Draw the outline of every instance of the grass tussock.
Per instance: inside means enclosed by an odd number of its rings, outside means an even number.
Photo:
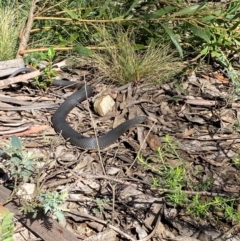
[[[16,53],[18,40],[18,36],[22,21],[19,21],[18,17],[17,10],[12,7],[8,6],[10,7],[6,7],[0,8],[0,61],[8,60],[14,58]]]
[[[180,72],[183,68],[183,64],[180,58],[176,57],[176,52],[171,49],[170,45],[165,45],[153,41],[146,47],[135,44],[134,39],[134,31],[129,31],[125,33],[121,30],[118,30],[112,34],[105,29],[101,29],[99,35],[102,40],[101,46],[105,49],[97,51],[92,55],[91,59],[94,63],[94,64],[98,69],[102,78],[121,84],[123,84],[134,81],[142,81],[154,84],[164,82]]]

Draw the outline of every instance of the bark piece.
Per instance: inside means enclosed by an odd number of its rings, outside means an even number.
[[[12,73],[20,68],[21,68],[25,67],[23,59],[14,59],[12,60],[4,61],[0,61],[0,77],[4,77],[12,74]]]

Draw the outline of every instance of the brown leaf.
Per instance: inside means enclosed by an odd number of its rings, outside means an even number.
[[[155,151],[157,150],[157,148],[161,146],[161,142],[160,140],[156,135],[149,133],[147,138],[146,141],[150,148]]]

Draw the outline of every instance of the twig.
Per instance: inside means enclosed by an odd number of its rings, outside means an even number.
[[[95,126],[93,117],[90,109],[89,102],[88,103],[88,110],[91,120],[93,124],[94,132],[95,136],[98,149],[96,150],[98,150],[98,154],[100,159],[102,170],[104,174],[105,176],[106,174],[106,172],[104,167],[102,158],[100,149],[98,140],[97,135],[97,134]],[[87,83],[86,84],[85,74],[84,77],[85,86],[84,84],[85,89],[86,94],[87,93],[86,89]]]
[[[36,1],[32,1],[32,5],[30,9],[28,19],[26,25],[23,27],[20,38],[21,40],[19,46],[18,52],[16,56],[16,58],[21,58],[20,51],[26,49],[28,44],[30,33],[34,19],[34,13],[37,6],[37,3],[41,0],[34,0]]]
[[[54,103],[48,103],[44,102],[42,103],[38,103],[27,106],[18,106],[2,107],[0,105],[0,110],[7,111],[18,111],[40,109],[47,109],[51,108],[50,109],[58,106],[58,104]]]
[[[41,72],[38,70],[36,71],[22,75],[20,75],[15,77],[4,79],[0,81],[0,89],[19,82],[26,82],[28,80],[38,76],[41,75]]]
[[[0,135],[5,135],[14,134],[20,132],[22,132],[28,129],[32,126],[33,126],[33,122],[28,122],[30,123],[26,123],[21,126],[10,130],[0,131]]]
[[[46,48],[42,47],[44,48],[30,49],[25,50],[27,49],[25,49],[19,50],[19,54],[22,55],[29,53],[38,52],[45,52],[49,50],[49,48]],[[58,46],[52,48],[57,51],[67,51],[72,50],[75,48],[73,47],[56,47]],[[106,48],[104,47],[92,46],[88,46],[85,48],[92,50],[103,50]],[[110,47],[108,48],[117,48],[114,46]]]
[[[154,122],[151,127],[146,136],[144,139],[144,140],[141,146],[140,147],[139,152],[138,150],[138,154],[142,149],[145,142],[146,144],[146,141],[148,137],[148,136],[151,132],[151,131],[155,125],[156,122]],[[130,170],[134,165],[138,157],[136,156],[134,160],[130,166],[127,170],[126,173],[129,173]]]
[[[73,212],[69,212],[74,219],[76,219],[76,216],[80,216],[88,219],[93,220],[97,222],[107,226],[108,227],[112,229],[123,236],[129,240],[134,241],[146,241],[150,240],[151,237],[153,237],[157,229],[159,221],[160,221],[160,216],[161,218],[160,212],[156,215],[158,215],[157,221],[154,228],[151,233],[144,238],[139,240],[137,240],[133,238],[124,232],[122,231],[118,228],[110,224],[107,223],[109,222],[100,219],[96,217],[86,213],[76,211],[75,210],[73,214]]]

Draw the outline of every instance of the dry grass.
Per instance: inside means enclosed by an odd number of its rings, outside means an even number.
[[[177,57],[175,52],[170,47],[170,45],[163,45],[159,43],[151,42],[147,48],[139,50],[135,49],[139,46],[134,43],[134,32],[129,30],[126,34],[119,28],[114,34],[111,34],[104,28],[99,31],[102,42],[101,46],[103,46],[105,50],[104,51],[100,50],[95,52],[90,58],[98,69],[102,78],[121,84],[124,84],[130,82],[143,80],[146,82],[154,84],[157,83],[161,83],[169,79],[178,73],[183,69],[183,62]]]
[[[22,21],[21,23],[18,18],[17,10],[12,7],[6,7],[4,8],[0,8],[0,61],[8,60],[14,58],[16,53],[17,49],[18,36]]]

